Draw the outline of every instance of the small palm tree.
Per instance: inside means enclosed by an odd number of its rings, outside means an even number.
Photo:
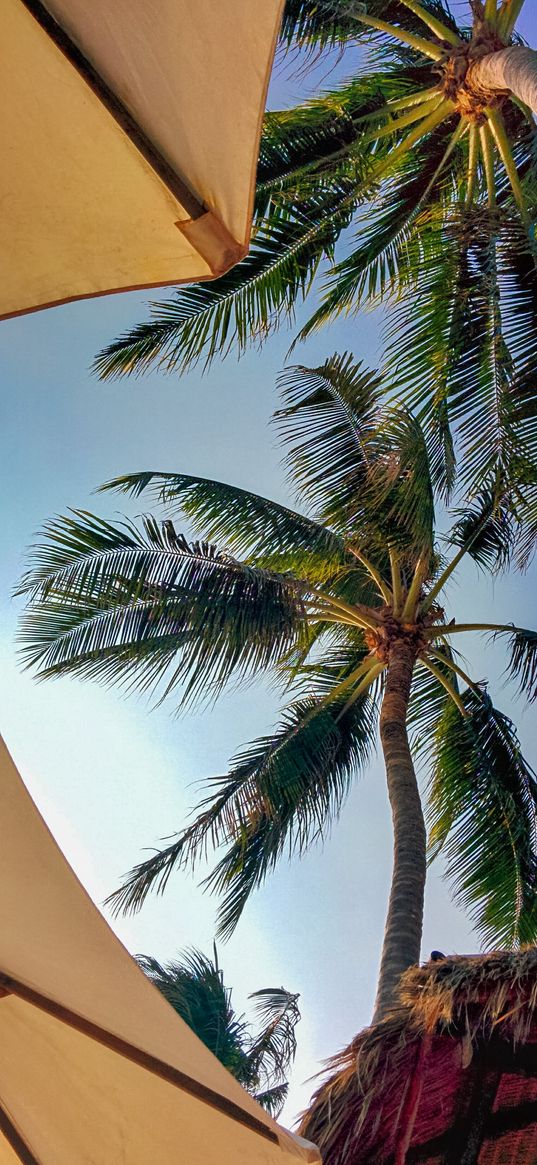
[[[297,995],[280,988],[266,988],[253,993],[249,998],[255,1001],[255,1011],[261,1027],[253,1033],[250,1024],[235,1012],[231,1000],[231,990],[225,987],[215,946],[213,960],[197,950],[186,951],[179,960],[163,965],[151,956],[140,955],[137,960],[142,969],[178,1014],[220,1061],[271,1115],[277,1116],[284,1104],[288,1091],[286,1076],[296,1054],[296,1026],[300,1019]]]
[[[534,226],[537,204],[537,129],[531,110],[537,111],[537,53],[521,44],[515,26],[525,0],[471,0],[471,25],[459,24],[443,0],[286,0],[282,44],[313,53],[364,45],[357,69],[355,52],[349,59],[350,80],[299,107],[267,114],[259,164],[254,240],[250,256],[220,280],[177,290],[170,301],[153,305],[152,317],[106,347],[95,363],[102,376],[145,370],[153,364],[176,371],[263,339],[294,312],[295,304],[309,293],[320,267],[325,277],[321,302],[299,334],[303,338],[338,315],[357,311],[362,305],[388,301],[387,368],[399,396],[420,411],[437,436],[436,478],[448,498],[455,479],[454,434],[459,439],[464,489],[497,476],[529,490],[537,523],[536,459],[537,297]]]
[[[455,622],[440,606],[440,596],[464,556],[493,570],[507,560],[516,530],[487,493],[473,507],[455,515],[442,547],[435,538],[430,456],[421,426],[407,410],[383,406],[379,379],[348,357],[335,357],[317,369],[292,368],[283,376],[284,406],[276,415],[304,514],[220,482],[178,474],[141,473],[119,479],[107,486],[133,495],[152,490],[166,506],[167,519],[114,525],[82,512],[50,523],[20,589],[30,597],[23,628],[26,660],[43,678],[72,673],[168,695],[181,684],[182,703],[214,698],[231,681],[270,671],[295,690],[278,729],[246,746],[235,758],[228,773],[209,782],[209,792],[192,824],[160,851],[137,866],[112,898],[116,908],[138,909],[153,886],[163,891],[173,869],[204,854],[209,843],[227,846],[208,882],[223,898],[219,931],[232,931],[250,895],[285,853],[302,852],[323,836],[344,802],[352,781],[368,763],[379,726],[394,826],[394,864],[376,1011],[377,1018],[389,1008],[400,974],[419,959],[426,866],[426,837],[422,799],[415,772],[416,757],[429,762],[430,781],[426,794],[432,854],[443,850],[456,895],[470,910],[485,940],[506,945],[537,939],[536,777],[522,756],[513,724],[493,706],[484,684],[469,677],[455,645],[467,631],[507,637],[511,644],[510,669],[532,698],[537,690],[537,633],[507,625]],[[209,539],[224,543],[190,542],[175,530],[173,518],[178,511]]]

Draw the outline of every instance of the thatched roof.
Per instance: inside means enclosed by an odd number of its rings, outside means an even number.
[[[319,1145],[325,1165],[537,1165],[537,948],[518,952],[442,959],[408,971],[401,982],[399,1005],[385,1021],[362,1032],[330,1065],[330,1076],[316,1093],[299,1132]]]

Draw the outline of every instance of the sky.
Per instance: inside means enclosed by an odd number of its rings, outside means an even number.
[[[182,827],[202,795],[202,778],[226,772],[229,759],[241,745],[270,729],[277,720],[278,698],[263,682],[225,696],[214,708],[177,718],[171,705],[152,710],[148,701],[71,679],[40,685],[20,668],[15,639],[20,603],[10,597],[25,564],[26,549],[45,520],[71,506],[110,516],[140,512],[141,504],[93,496],[96,486],[118,474],[145,469],[175,470],[229,481],[284,502],[291,502],[269,420],[277,402],[276,377],[285,364],[292,332],[285,330],[239,362],[231,357],[204,376],[195,371],[182,378],[158,374],[102,385],[89,371],[93,357],[105,343],[146,316],[146,294],[132,293],[60,307],[0,323],[0,371],[3,387],[1,447],[2,556],[0,566],[0,695],[2,732],[31,793],[71,864],[98,905],[150,846]],[[218,952],[237,1010],[248,1010],[248,992],[281,984],[300,994],[299,1049],[284,1117],[290,1125],[312,1092],[311,1076],[371,1018],[391,867],[391,829],[382,766],[377,757],[357,783],[327,843],[299,861],[285,862],[251,901],[234,936]],[[191,945],[210,953],[215,930],[216,902],[199,887],[200,875],[175,874],[164,897],[150,896],[139,915],[110,921],[130,952],[151,954],[165,961]],[[459,618],[534,623],[535,565],[526,573],[493,582],[469,567],[449,591]],[[436,947],[448,953],[479,951],[479,942],[467,918],[452,903],[439,869],[432,867],[428,882],[423,955]],[[333,352],[349,350],[373,366],[379,356],[379,319],[366,314],[336,324],[296,351],[293,359],[314,365]],[[476,678],[489,677],[495,702],[516,719],[526,755],[537,768],[537,736],[533,714],[504,685],[500,649],[473,642],[468,653]],[[292,81],[280,69],[272,86],[272,107],[303,96],[305,81]],[[524,32],[531,40],[531,17],[526,17]]]

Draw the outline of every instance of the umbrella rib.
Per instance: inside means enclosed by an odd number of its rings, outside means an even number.
[[[191,218],[195,220],[207,213],[207,209],[199,198],[159,151],[126,107],[79,48],[40,0],[21,0],[24,6],[83,78],[137,149]]]
[[[6,995],[12,994],[43,1011],[178,1088],[186,1092],[271,1141],[279,1145],[279,1139],[276,1133],[263,1122],[234,1102],[167,1063],[96,1024],[7,974],[0,972],[0,987]],[[34,1158],[20,1158],[28,1165],[39,1165]]]
[[[41,1165],[28,1146],[11,1120],[8,1114],[0,1103],[0,1131],[20,1161],[25,1165]]]

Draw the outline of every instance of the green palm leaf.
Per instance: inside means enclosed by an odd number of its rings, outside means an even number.
[[[282,1110],[288,1095],[289,1087],[287,1082],[255,1093],[255,1099],[270,1115],[276,1118]]]
[[[251,492],[215,480],[174,473],[146,472],[118,477],[100,488],[104,491],[116,491],[135,497],[144,493],[164,507],[167,515],[172,518],[179,514],[187,518],[197,534],[201,532],[206,540],[223,542],[231,553],[244,557],[254,557],[257,565],[270,565],[273,570],[290,571],[306,575],[309,579],[326,576],[348,561],[343,539],[326,527],[290,509]]]
[[[430,840],[433,855],[442,850],[446,863],[446,875],[454,886],[456,897],[470,912],[480,933],[488,945],[505,946],[534,941],[537,918],[537,873],[536,840],[537,777],[523,757],[513,724],[508,718],[494,708],[486,693],[466,691],[463,700],[469,715],[466,720],[452,703],[448,704],[437,732],[436,755],[429,802]]]
[[[378,426],[381,383],[378,375],[367,370],[348,353],[341,356],[335,355],[318,368],[290,367],[282,374],[279,382],[285,406],[275,412],[275,421],[281,441],[286,451],[286,467],[301,501],[306,504],[319,520],[328,523],[344,537],[349,533],[356,512],[357,500],[366,482],[369,465],[369,443]]]
[[[428,446],[423,428],[409,410],[401,406],[387,408],[380,414],[378,428],[370,444],[371,463],[364,499],[379,537],[385,544],[394,546],[411,558],[416,553],[427,553],[432,561],[434,557],[434,536],[435,514],[434,495]]]
[[[232,992],[225,987],[215,948],[213,960],[197,950],[185,951],[178,960],[163,965],[151,956],[138,956],[138,962],[144,972],[168,1002],[205,1045],[271,1115],[278,1115],[287,1095],[288,1083],[285,1078],[296,1054],[296,1027],[300,1019],[297,995],[280,988],[264,988],[249,997],[256,1002],[255,1012],[262,1028],[253,1032],[243,1016],[238,1016],[232,1005]]]
[[[508,672],[518,683],[520,692],[524,693],[529,700],[533,702],[537,697],[537,632],[524,629],[515,629],[511,635],[511,651]]]
[[[164,965],[151,956],[139,955],[137,960],[143,971],[177,1013],[188,1025],[209,1050],[243,1083],[248,1083],[248,1070],[247,1055],[243,1046],[247,1038],[247,1027],[245,1021],[234,1013],[231,1003],[230,991],[224,986],[222,974],[216,962],[197,950],[184,951],[179,959]]]
[[[349,5],[344,3],[336,3],[330,0],[286,0],[281,31],[281,43],[290,47],[299,46],[312,46],[317,50],[328,46],[340,44],[354,39],[357,33],[356,24]]]
[[[264,1025],[254,1040],[249,1050],[249,1059],[253,1069],[264,1075],[267,1083],[271,1083],[277,1087],[277,1081],[287,1073],[296,1053],[296,1026],[300,1018],[300,1012],[298,1008],[298,995],[289,992],[283,988],[265,988],[251,994],[249,998],[255,1001],[255,1009],[258,1020]]]
[[[423,764],[430,764],[435,745],[436,735],[450,703],[450,696],[436,677],[418,661],[414,674],[408,713],[408,726],[413,749]],[[437,649],[436,665],[458,692],[459,686],[457,678],[449,664],[456,661],[456,655],[451,647],[441,644]]]
[[[369,696],[361,696],[346,708],[348,692],[327,704],[325,689],[320,696],[308,696],[292,703],[283,716],[281,727],[272,735],[255,741],[236,757],[227,776],[211,779],[212,793],[203,802],[193,823],[160,851],[134,868],[109,900],[115,910],[139,910],[152,887],[162,893],[174,868],[190,864],[205,854],[207,845],[230,847],[209,880],[212,890],[226,892],[221,915],[221,933],[233,930],[252,890],[261,883],[287,847],[290,852],[302,852],[316,840],[321,839],[340,810],[354,776],[366,762],[374,741],[373,704]],[[344,663],[341,659],[317,668],[317,679],[334,685],[356,668],[363,657],[363,649]]]
[[[463,509],[454,511],[454,521],[449,534],[449,544],[460,547],[465,547],[468,554],[478,565],[491,572],[495,572],[503,568],[509,563],[516,541],[517,528],[511,510],[490,491],[483,491],[475,501],[466,505]]]
[[[477,489],[499,476],[507,482],[523,484],[537,452],[536,402],[533,387],[537,370],[537,344],[534,331],[537,277],[523,237],[509,223],[487,213],[471,211],[443,225],[439,221],[429,248],[422,252],[419,273],[390,319],[388,339],[389,373],[434,432],[440,449],[447,434],[454,433],[461,460],[461,487]]]
[[[435,184],[437,173],[443,162],[455,127],[449,120],[401,160],[375,198],[373,207],[367,209],[358,225],[358,246],[329,270],[321,303],[299,333],[298,340],[304,340],[313,332],[340,315],[358,311],[365,303],[379,302],[391,296],[403,298],[410,307],[413,299],[408,287],[413,287],[425,252],[430,245],[431,224],[444,218],[448,183],[455,185],[461,157],[467,157],[467,147],[463,139],[443,166],[443,183]]]
[[[339,813],[353,777],[367,761],[374,738],[374,720],[371,701],[366,697],[355,701],[347,712],[343,713],[344,701],[319,711],[316,716],[310,715],[315,707],[312,701],[303,701],[294,709],[295,719],[307,720],[300,735],[292,721],[293,738],[283,756],[270,766],[270,775],[264,804],[258,796],[255,810],[241,819],[240,828],[207,880],[207,886],[220,897],[218,933],[228,937],[234,930],[253,891],[259,887],[287,850],[289,855],[303,852],[315,842],[322,840],[333,820]],[[268,758],[266,744],[262,754],[256,757],[264,768]],[[278,746],[274,740],[268,744],[273,753]],[[265,787],[265,778],[261,783],[261,790]]]
[[[354,78],[297,108],[267,112],[265,119],[258,166],[255,213],[257,223],[262,222],[271,209],[292,202],[307,211],[309,201],[313,199],[313,208],[317,205],[315,200],[322,191],[340,189],[344,178],[354,176],[355,185],[363,184],[371,169],[371,131],[392,115],[388,104],[408,95],[416,85],[416,70],[397,70],[379,77],[375,72]],[[389,147],[378,142],[375,152],[375,165],[387,152]]]
[[[300,588],[292,578],[247,566],[206,543],[189,543],[175,531],[170,520],[161,525],[148,516],[140,527],[126,522],[116,526],[76,511],[73,517],[60,518],[46,527],[47,542],[33,551],[33,566],[22,581],[19,592],[31,596],[23,637],[23,655],[28,666],[38,667],[42,678],[71,672],[110,681],[137,683],[143,690],[163,686],[164,696],[179,685],[184,687],[183,701],[213,698],[233,675],[245,677],[274,666],[299,640],[306,619]]]
[[[380,17],[391,24],[398,24],[404,16],[405,26],[421,35],[424,31],[423,22],[411,12],[403,9],[398,0],[368,0],[367,5],[361,5],[350,0],[286,0],[281,35],[282,43],[291,47],[296,44],[317,50],[334,45],[341,45],[361,39],[370,39],[372,34],[356,21],[356,12],[362,10],[373,16]],[[456,32],[457,26],[448,5],[436,0],[422,0],[422,8],[440,20],[449,28]]]
[[[379,379],[348,355],[335,355],[318,368],[290,367],[280,379],[285,406],[276,412],[275,419],[282,440],[287,449],[286,464],[293,483],[298,486],[300,500],[308,506],[319,520],[328,523],[353,545],[382,546],[386,557],[386,544],[403,543],[409,553],[414,546],[432,548],[434,504],[428,452],[422,429],[410,413],[401,408],[381,410],[379,406]]]

